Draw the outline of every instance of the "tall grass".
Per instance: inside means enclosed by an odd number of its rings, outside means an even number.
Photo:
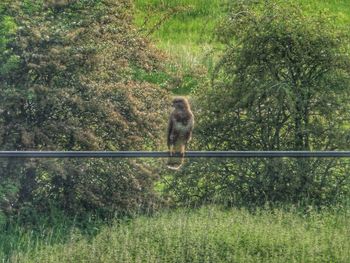
[[[103,220],[98,219],[87,216],[85,220],[78,221],[74,218],[68,217],[61,212],[53,210],[51,214],[37,214],[33,217],[19,215],[16,220],[9,220],[0,226],[0,262],[7,262],[12,254],[15,254],[21,252],[31,251],[48,246],[65,243],[76,233],[80,233],[87,238],[94,236],[105,223]]]
[[[110,227],[106,227],[95,237],[89,240],[77,232],[73,233],[65,244],[48,245],[42,244],[38,246],[35,239],[31,245],[33,249],[22,252],[14,252],[10,258],[10,262],[350,262],[350,214],[349,210],[334,211],[298,213],[298,211],[287,211],[279,209],[270,209],[251,212],[241,209],[222,210],[216,207],[208,207],[197,210],[186,209],[170,212],[164,212],[152,217],[139,217],[133,220],[116,223]]]

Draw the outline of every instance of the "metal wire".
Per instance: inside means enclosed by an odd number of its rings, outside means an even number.
[[[165,158],[169,157],[169,153],[158,151],[153,152],[149,151],[0,151],[0,158]],[[292,157],[296,158],[321,157],[327,158],[336,157],[350,157],[350,151],[188,151],[185,155],[186,158],[240,158],[271,158]],[[178,157],[180,156],[177,152],[174,157]]]

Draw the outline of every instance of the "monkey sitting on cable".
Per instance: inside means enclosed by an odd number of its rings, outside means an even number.
[[[167,139],[167,143],[170,155],[168,163],[170,169],[179,169],[183,163],[184,159],[186,145],[190,141],[194,124],[194,117],[191,111],[190,106],[186,98],[178,97],[173,100],[174,109],[170,116],[169,121]],[[181,158],[181,163],[173,162],[177,159],[172,157],[176,152],[180,152]]]

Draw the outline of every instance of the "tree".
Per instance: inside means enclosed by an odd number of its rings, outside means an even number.
[[[77,0],[73,1],[29,1],[16,1],[6,4],[6,14],[16,22],[16,30],[13,41],[8,41],[0,57],[10,53],[16,58],[11,69],[0,72],[0,150],[124,150],[155,149],[161,146],[165,122],[163,113],[167,106],[168,96],[165,91],[146,82],[136,81],[132,78],[132,68],[140,68],[146,71],[157,71],[161,66],[161,54],[153,48],[147,40],[139,36],[133,25],[130,1],[114,1],[110,0],[94,1]],[[10,207],[18,209],[29,203],[42,211],[54,203],[69,213],[105,211],[111,214],[117,211],[124,213],[134,209],[142,209],[154,205],[153,177],[146,167],[127,161],[104,161],[91,159],[80,162],[76,160],[49,161],[45,160],[33,161],[8,160],[0,167],[1,181],[10,180],[17,190],[8,195],[2,206],[5,211]]]
[[[349,58],[346,48],[347,36],[332,26],[330,17],[323,15],[317,17],[307,16],[295,5],[285,4],[281,1],[265,1],[263,5],[256,2],[242,1],[233,5],[231,12],[217,29],[218,38],[226,47],[213,73],[211,87],[205,90],[198,100],[204,110],[199,118],[200,141],[205,149],[216,150],[339,150],[348,148],[349,144],[347,133],[349,114],[349,78],[350,69]],[[341,163],[333,160],[300,159],[296,160],[268,159],[260,159],[229,162],[222,169],[220,176],[222,196],[260,203],[267,201],[285,201],[298,202],[309,197],[311,202],[323,203],[332,201],[343,195],[346,189],[345,172],[335,168]],[[213,185],[209,176],[207,185]]]

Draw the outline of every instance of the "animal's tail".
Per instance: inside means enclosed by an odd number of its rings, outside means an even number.
[[[178,158],[180,157],[169,157],[168,160],[167,164],[167,168],[168,168],[172,170],[179,170],[183,164],[184,162],[184,157]]]
[[[170,158],[169,156],[167,164],[169,165],[167,167],[172,170],[179,170],[183,164],[184,163],[185,151],[185,145],[181,145],[180,148],[180,157],[181,158],[172,156],[175,154],[174,147],[172,144],[169,149]]]
[[[168,165],[167,167],[168,169],[176,171],[180,169],[182,165],[182,162],[180,165],[176,166],[172,166]]]

